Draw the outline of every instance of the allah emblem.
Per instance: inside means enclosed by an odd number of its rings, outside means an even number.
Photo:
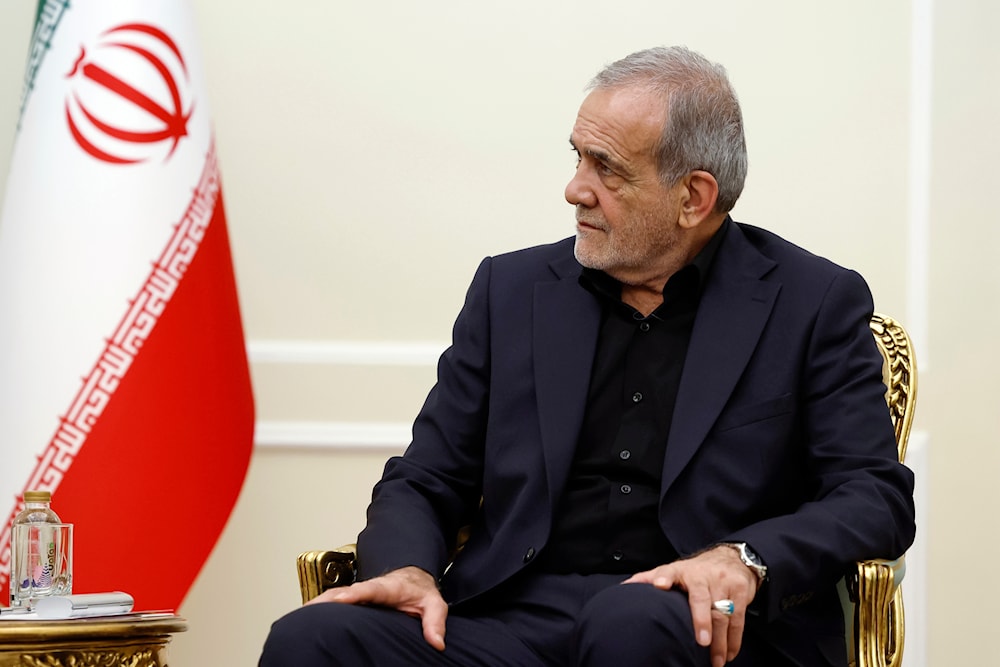
[[[65,107],[68,128],[76,143],[93,158],[112,164],[131,164],[157,159],[168,160],[187,133],[187,124],[194,108],[188,86],[188,73],[182,54],[172,38],[156,26],[139,23],[128,23],[106,30],[91,51],[81,45],[80,54],[67,76],[70,81]]]

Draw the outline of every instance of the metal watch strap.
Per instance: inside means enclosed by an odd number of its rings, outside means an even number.
[[[767,567],[756,553],[744,542],[732,542],[730,543],[723,543],[724,545],[734,549],[738,554],[742,562],[755,573],[761,582],[767,577]]]

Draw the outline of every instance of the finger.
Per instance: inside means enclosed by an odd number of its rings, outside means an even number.
[[[675,569],[670,566],[662,566],[651,570],[637,573],[621,583],[643,583],[651,585],[661,589],[666,590],[673,588],[678,582]]]
[[[319,595],[303,603],[307,605],[321,603],[335,602],[335,596],[341,592],[342,588],[337,588],[335,589],[329,589],[323,592]]]
[[[703,584],[688,587],[688,604],[691,608],[691,620],[694,627],[694,637],[700,646],[711,646],[715,635],[713,631],[713,616],[725,618],[721,612],[712,612],[712,595],[707,586]]]
[[[713,667],[720,667],[735,659],[741,649],[743,635],[745,627],[745,608],[737,604],[735,613],[725,614],[717,610],[712,612],[713,622],[713,639],[711,653]]]
[[[655,570],[650,570],[636,573],[631,576],[622,582],[623,584],[640,583],[652,584],[654,574],[659,568]]]
[[[713,630],[710,650],[711,660],[713,667],[723,667],[728,659],[728,627],[731,621],[731,617],[725,615],[720,612],[716,611],[711,613]]]
[[[752,600],[756,591],[756,586],[757,582],[754,582],[747,587],[747,603],[737,603],[735,612],[729,619],[729,623],[727,631],[728,637],[728,649],[727,660],[732,662],[738,654],[742,646],[742,640],[745,632],[747,607]]]
[[[323,596],[328,593],[332,593],[328,600],[335,602],[354,604],[365,602],[376,602],[375,598],[379,595],[379,587],[375,586],[372,582],[367,581],[353,584],[349,586],[328,591]]]
[[[415,599],[414,594],[399,582],[387,577],[379,577],[369,580],[355,583],[349,586],[341,588],[330,599],[335,602],[354,604],[370,604],[386,606],[401,609],[403,605]]]
[[[733,661],[741,649],[742,643],[742,639],[745,628],[745,610],[739,610],[728,618],[728,623],[726,631],[727,637],[727,644],[726,661]]]
[[[436,600],[432,599],[426,605],[421,614],[423,635],[428,644],[439,651],[443,651],[445,647],[444,639],[446,628],[446,621],[448,610],[447,605],[439,595]]]

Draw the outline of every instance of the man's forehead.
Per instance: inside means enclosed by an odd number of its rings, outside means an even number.
[[[592,154],[605,153],[610,157],[621,160],[640,155],[650,155],[662,132],[665,116],[665,106],[661,98],[645,89],[625,88],[597,89],[591,92],[581,105],[570,139],[571,144],[579,151],[586,151]]]

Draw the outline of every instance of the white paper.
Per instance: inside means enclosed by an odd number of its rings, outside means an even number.
[[[44,597],[37,600],[32,611],[19,608],[15,609],[6,608],[0,609],[0,620],[53,620],[126,614],[131,611],[134,603],[132,596],[123,592],[80,594],[73,595]]]

